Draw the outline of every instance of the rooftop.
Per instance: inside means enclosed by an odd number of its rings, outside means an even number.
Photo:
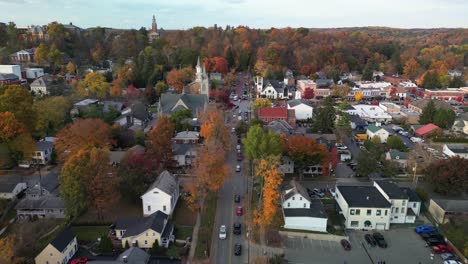
[[[18,210],[30,210],[51,209],[65,209],[65,205],[61,198],[55,196],[49,195],[45,195],[37,198],[25,198],[19,201],[15,208]]]
[[[416,135],[420,135],[423,136],[428,134],[436,130],[436,129],[440,129],[439,127],[431,123],[428,124],[423,126],[417,129],[415,132]]]
[[[282,117],[287,118],[287,108],[259,108],[258,111],[258,116],[261,117]]]
[[[378,185],[388,196],[391,199],[407,199],[408,195],[397,185],[392,181],[386,180],[375,180],[374,183]]]
[[[435,202],[442,208],[447,212],[462,212],[464,213],[468,212],[468,200],[457,200],[437,199],[431,199]]]
[[[140,234],[146,230],[151,229],[161,234],[164,230],[165,225],[168,218],[168,215],[160,211],[158,211],[147,217],[136,217],[126,218],[120,219],[116,222],[115,227],[116,230],[126,230],[123,237],[128,237]]]
[[[390,202],[373,186],[337,186],[337,188],[342,195],[344,199],[347,203],[349,207],[375,208],[390,208],[391,206]]]
[[[62,252],[76,236],[71,228],[72,227],[67,227],[59,233],[58,236],[54,238],[50,244],[56,248],[59,252]]]
[[[54,144],[52,143],[54,142],[44,141],[40,141],[36,143],[36,150],[39,151],[43,151],[52,149]]]
[[[392,160],[407,160],[408,158],[408,154],[407,152],[403,152],[393,149],[392,149],[388,151]]]
[[[300,194],[303,198],[310,202],[311,202],[311,199],[307,192],[305,188],[296,181],[295,180],[291,180],[288,186],[285,187],[284,194],[284,201],[288,200],[288,199],[296,194]]]
[[[435,99],[432,99],[436,108],[448,109],[453,110],[453,108],[451,105],[444,101]],[[409,104],[412,105],[420,109],[422,109],[432,100],[430,99],[419,99],[421,100],[414,101]]]
[[[162,191],[168,194],[170,194],[174,193],[177,188],[179,183],[178,178],[178,177],[166,170],[162,172],[148,189],[146,193],[145,194],[151,191],[155,188],[157,188]]]
[[[457,145],[455,144],[447,144],[447,148],[449,148],[453,153],[462,154],[467,154],[468,152],[468,144]]]
[[[284,213],[286,217],[308,217],[323,218],[327,219],[328,218],[324,208],[320,200],[318,199],[312,199],[311,201],[310,208],[284,208]]]

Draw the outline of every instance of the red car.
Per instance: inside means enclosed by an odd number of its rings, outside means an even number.
[[[243,158],[242,154],[238,153],[237,156],[237,161],[242,161],[243,159]]]
[[[86,264],[88,262],[88,258],[86,257],[82,257],[80,258],[76,258],[71,261],[71,264]]]
[[[438,254],[445,253],[449,253],[453,252],[452,248],[448,246],[444,245],[441,244],[441,245],[431,247],[431,251],[434,253]]]
[[[239,206],[236,208],[236,215],[238,216],[242,216],[243,212],[243,208]]]

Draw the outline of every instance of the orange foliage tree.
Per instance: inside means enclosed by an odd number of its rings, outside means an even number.
[[[419,73],[420,67],[419,63],[413,58],[412,58],[408,61],[407,61],[404,67],[404,75],[410,79],[413,80],[417,77],[418,73]]]
[[[223,74],[227,73],[228,69],[228,64],[225,58],[224,57],[216,56],[218,57],[208,58],[204,59],[204,64],[207,72],[219,72]]]
[[[177,93],[181,93],[185,85],[191,82],[194,78],[194,72],[192,68],[190,67],[186,67],[188,68],[179,69],[181,70],[174,69],[167,73],[166,80],[168,85],[172,87]]]
[[[278,158],[273,156],[268,157],[268,158],[260,160],[259,164],[256,171],[258,176],[263,180],[264,184],[262,190],[261,202],[260,204],[261,208],[255,209],[254,214],[254,222],[261,227],[264,228],[268,226],[272,223],[275,216],[278,210],[278,201],[280,196],[280,192],[279,187],[283,180],[283,176],[280,172],[278,168],[279,165]]]
[[[109,125],[99,119],[79,119],[70,124],[57,133],[57,138],[55,143],[55,147],[59,160],[65,161],[69,156],[78,152],[78,150],[91,147],[104,148],[109,148],[111,144],[111,132]]]
[[[201,127],[200,134],[206,141],[211,141],[216,144],[220,144],[227,151],[230,147],[230,137],[228,129],[224,124],[223,114],[220,110],[213,106],[210,106],[205,113],[201,114],[201,119],[202,123]]]
[[[24,129],[23,125],[19,122],[16,119],[14,114],[10,112],[2,112],[4,113],[0,113],[0,142],[7,142],[9,141],[17,135],[23,133]]]
[[[148,150],[151,154],[160,160],[163,164],[168,165],[173,161],[172,148],[172,138],[174,135],[175,128],[169,117],[165,116],[160,116],[156,124],[148,134],[148,138],[150,142]]]

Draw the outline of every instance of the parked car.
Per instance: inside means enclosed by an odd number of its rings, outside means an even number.
[[[454,260],[458,261],[460,259],[457,256],[452,253],[443,253],[439,255],[441,256],[439,257],[443,258],[441,259],[445,261],[446,260]]]
[[[370,245],[370,246],[375,247],[377,243],[373,236],[370,234],[366,234],[365,237],[366,242]]]
[[[429,246],[435,246],[442,245],[446,245],[446,242],[443,240],[438,239],[434,238],[430,238],[426,240],[426,244]]]
[[[241,224],[239,223],[234,223],[233,228],[233,234],[240,235],[241,233]]]
[[[445,239],[443,235],[442,235],[436,231],[437,232],[427,233],[421,233],[419,234],[424,241],[425,239],[425,241],[431,238],[442,240],[444,240]]]
[[[326,195],[320,190],[316,188],[313,189],[313,194],[314,194],[319,197],[322,198]]]
[[[219,231],[219,239],[223,240],[227,238],[227,234],[226,227],[225,225],[221,225]]]
[[[235,204],[236,203],[240,203],[241,198],[240,195],[236,194],[234,197]]]
[[[439,246],[435,246],[431,247],[431,251],[436,254],[446,253],[450,253],[454,251],[453,250],[451,247],[444,245],[437,245]]]
[[[232,133],[236,133],[236,130],[233,126],[231,130]]]
[[[455,260],[446,260],[442,263],[445,264],[464,264],[462,262]]]
[[[242,161],[243,159],[243,157],[241,153],[238,153],[237,156],[237,161]]]
[[[424,142],[424,140],[420,138],[416,137],[411,137],[410,140],[414,143],[419,143]]]
[[[345,239],[342,239],[340,242],[342,246],[345,249],[343,250],[350,251],[351,249],[351,245],[349,241]]]
[[[86,264],[88,262],[88,258],[86,257],[82,257],[80,258],[76,258],[71,261],[70,264]]]
[[[242,253],[242,246],[239,244],[235,244],[234,249],[234,253],[236,256],[240,256]]]
[[[330,188],[329,190],[329,194],[330,193],[332,197],[335,197],[336,193],[335,188]]]
[[[237,144],[236,149],[239,150],[241,149],[241,145],[239,144]]]
[[[382,248],[387,248],[388,245],[387,244],[382,234],[377,232],[375,233],[373,233],[373,237],[376,241],[377,245]]]
[[[392,130],[396,131],[394,132],[398,132],[402,130],[404,129],[398,126],[392,126]]]
[[[240,206],[239,205],[236,209],[236,215],[238,216],[242,216],[243,212],[243,208]]]
[[[241,170],[241,166],[240,165],[236,165],[236,172],[240,172]]]
[[[348,149],[348,147],[339,143],[336,143],[335,145],[338,150],[344,150]]]
[[[419,234],[420,233],[431,233],[437,231],[434,227],[426,225],[420,225],[422,226],[418,226],[415,228],[415,232]]]

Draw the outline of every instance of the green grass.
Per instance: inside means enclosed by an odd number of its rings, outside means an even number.
[[[169,257],[178,258],[180,258],[179,249],[181,248],[173,244],[171,244],[167,250],[166,249],[165,255]]]
[[[77,235],[77,239],[81,241],[96,241],[99,237],[107,235],[109,228],[108,226],[73,226],[72,228],[76,235]]]
[[[192,237],[193,231],[193,227],[191,226],[187,226],[177,225],[176,223],[175,227],[176,239],[180,239],[184,240],[188,237]]]
[[[215,193],[210,193],[207,198],[205,202],[206,206],[205,212],[203,214],[201,219],[201,223],[198,235],[198,239],[195,251],[195,258],[205,258],[205,250],[208,254],[209,257],[209,252],[211,244],[211,240],[213,231],[213,226],[215,218],[217,203],[217,197]]]

